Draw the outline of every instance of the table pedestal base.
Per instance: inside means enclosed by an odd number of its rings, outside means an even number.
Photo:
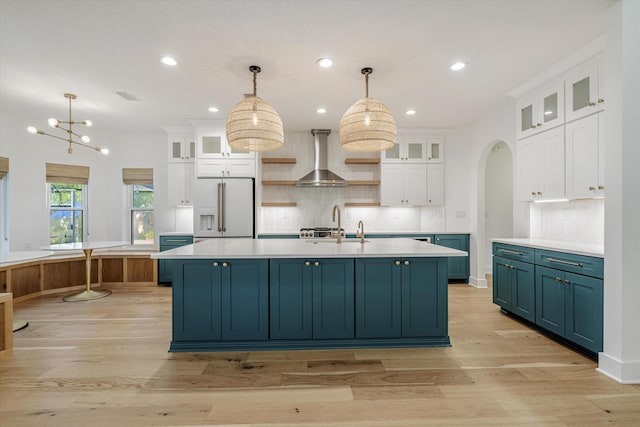
[[[109,290],[85,290],[76,294],[65,296],[62,300],[70,302],[75,301],[84,301],[96,299],[108,296],[113,292]]]
[[[13,332],[15,332],[25,328],[29,325],[28,321],[24,320],[15,320],[11,323],[13,323]]]

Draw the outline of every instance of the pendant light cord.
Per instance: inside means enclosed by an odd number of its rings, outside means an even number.
[[[369,78],[369,73],[365,73],[365,98],[368,98],[369,96],[368,82]]]
[[[257,72],[255,69],[253,72],[253,96],[256,97],[257,95]]]

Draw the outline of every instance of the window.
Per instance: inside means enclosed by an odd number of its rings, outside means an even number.
[[[86,186],[80,184],[48,183],[49,227],[49,240],[50,244],[70,243],[81,242],[85,239],[86,228],[85,223],[86,197]]]
[[[130,241],[132,245],[153,245],[155,240],[154,217],[154,199],[153,168],[123,168],[123,183],[128,187],[127,191],[129,203],[129,213]]]
[[[4,157],[0,157],[0,251],[5,252],[9,250],[8,235],[8,217],[7,194],[7,180],[6,175],[9,170],[9,159]]]
[[[88,189],[89,168],[84,166],[46,163],[47,201],[49,224],[49,234],[48,239],[50,244],[73,243],[85,241],[88,235],[88,220],[87,216],[88,198]]]

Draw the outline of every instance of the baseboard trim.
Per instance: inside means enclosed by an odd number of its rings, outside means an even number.
[[[482,279],[475,277],[471,276],[469,279],[469,284],[474,287],[477,288],[486,288],[488,287],[488,283],[486,279]]]
[[[622,384],[640,384],[640,361],[636,361],[624,362],[603,352],[601,352],[598,359],[599,365],[596,370],[606,376]]]

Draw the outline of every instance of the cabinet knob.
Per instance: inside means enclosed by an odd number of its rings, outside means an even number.
[[[562,279],[560,277],[556,277],[555,280],[559,282],[562,282]]]
[[[319,261],[315,261],[314,264],[314,266],[319,266],[320,264],[320,262]]]
[[[537,192],[537,195],[542,195],[542,192]]]
[[[604,190],[605,187],[603,185],[599,185],[598,188],[600,190]]]
[[[531,192],[531,195],[534,196],[537,194],[535,192]]]
[[[394,265],[399,265],[402,263],[398,260],[397,259],[394,263],[396,264]]]
[[[219,263],[218,262],[214,262],[213,265],[214,267],[218,267],[219,265]]]
[[[591,186],[588,187],[589,191],[594,191],[595,189],[595,187]]]
[[[536,127],[535,123],[534,125],[531,126],[531,129],[535,129]]]
[[[536,126],[536,127],[540,127],[543,125],[541,123],[537,123]]]
[[[224,267],[228,267],[229,264],[227,262],[223,262],[222,266]]]
[[[595,102],[591,101],[587,104],[590,106],[595,106],[596,104]]]
[[[306,261],[305,264],[305,266],[309,266],[312,264],[308,261]]]
[[[600,103],[604,103],[604,99],[602,98],[598,98],[597,102]]]
[[[411,263],[407,260],[405,260],[404,263],[404,265],[408,265]]]
[[[570,280],[566,279],[565,278],[564,283],[568,285],[569,283],[570,285]]]

